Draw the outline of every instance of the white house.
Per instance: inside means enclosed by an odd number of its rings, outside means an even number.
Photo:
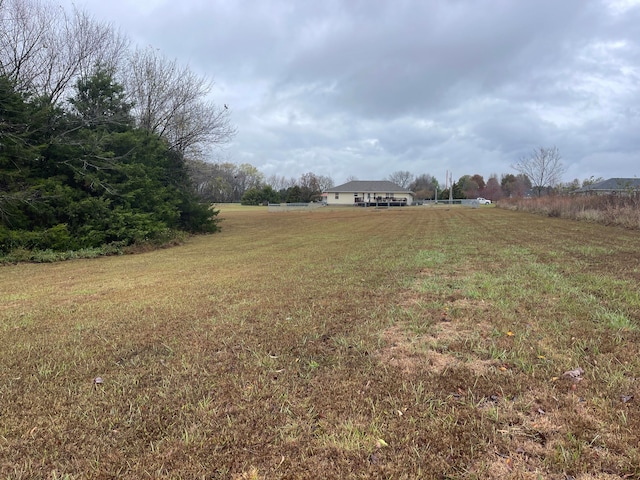
[[[404,189],[389,181],[352,181],[345,184],[327,189],[323,194],[323,196],[328,205],[374,206],[402,206],[413,204],[414,193],[408,190]]]

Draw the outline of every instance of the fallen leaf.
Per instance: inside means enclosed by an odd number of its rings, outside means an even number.
[[[386,441],[380,438],[376,441],[376,447],[378,448],[387,447],[388,445]]]
[[[514,336],[514,333],[511,331],[509,331],[505,334],[508,336]]]
[[[579,367],[575,369],[567,371],[563,373],[563,377],[569,379],[574,382],[578,382],[582,380],[582,375],[584,374],[584,370]]]

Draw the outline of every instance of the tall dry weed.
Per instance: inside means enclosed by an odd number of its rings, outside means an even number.
[[[608,225],[616,225],[634,229],[640,229],[640,197],[636,196],[595,195],[593,196],[549,196],[537,198],[528,198],[506,199],[498,202],[499,207],[549,216],[590,222]]]

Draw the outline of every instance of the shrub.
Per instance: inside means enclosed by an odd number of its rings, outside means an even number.
[[[75,243],[68,229],[66,224],[59,224],[50,228],[37,230],[10,230],[5,227],[0,227],[0,252],[5,253],[16,249],[37,250],[65,250],[75,248]]]

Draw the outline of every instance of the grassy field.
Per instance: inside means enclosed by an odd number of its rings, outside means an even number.
[[[183,479],[426,478],[603,479],[640,478],[640,391],[640,232],[491,208],[320,209],[312,212],[268,213],[265,208],[222,207],[222,233],[192,238],[183,246],[136,255],[0,267],[0,479],[159,478]]]

